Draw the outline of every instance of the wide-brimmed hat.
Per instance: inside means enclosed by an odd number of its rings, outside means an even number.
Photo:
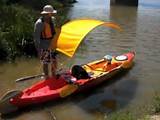
[[[56,14],[57,13],[57,9],[56,11],[51,5],[47,5],[43,7],[43,12],[42,10],[41,14],[51,14],[49,13],[53,14]]]

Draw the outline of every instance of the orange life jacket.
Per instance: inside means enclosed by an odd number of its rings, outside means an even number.
[[[44,22],[43,18],[42,21],[44,23],[44,27],[41,33],[41,39],[49,40],[53,38],[55,34],[55,32],[54,25],[52,21],[49,23]]]

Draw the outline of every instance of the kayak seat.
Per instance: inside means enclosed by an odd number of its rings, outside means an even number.
[[[76,78],[77,80],[82,79],[87,79],[91,77],[89,75],[83,67],[79,65],[74,65],[71,70],[71,72],[72,76]]]

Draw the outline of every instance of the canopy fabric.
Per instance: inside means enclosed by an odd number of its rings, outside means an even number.
[[[56,50],[70,57],[72,57],[74,54],[79,45],[83,39],[89,32],[95,28],[100,25],[104,25],[104,26],[116,29],[121,31],[121,29],[117,24],[109,22],[105,22],[97,20],[89,19],[82,19],[80,20],[74,20],[63,25],[59,31],[60,34],[57,35],[56,38],[57,39]],[[53,49],[53,46],[52,47]]]

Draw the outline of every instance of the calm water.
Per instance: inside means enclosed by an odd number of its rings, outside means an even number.
[[[133,68],[127,73],[120,76],[115,77],[110,84],[105,83],[97,88],[93,90],[88,93],[70,97],[62,101],[54,103],[49,103],[45,105],[41,105],[38,107],[32,108],[19,112],[15,115],[8,116],[7,119],[24,120],[31,120],[35,119],[44,120],[48,120],[53,119],[53,115],[58,120],[101,120],[105,119],[108,113],[112,114],[116,110],[118,111],[123,110],[127,110],[131,111],[137,115],[141,114],[145,110],[144,108],[152,103],[153,96],[160,91],[160,73],[159,75],[160,67],[160,23],[160,0],[139,0],[139,8],[131,7],[109,6],[109,0],[80,0],[68,11],[68,16],[70,19],[87,18],[92,18],[106,21],[110,21],[114,22],[118,24],[123,28],[123,32],[120,32],[103,27],[99,27],[93,31],[86,37],[84,42],[82,43],[75,56],[72,60],[73,64],[80,64],[88,62],[102,57],[107,54],[116,55],[121,54],[125,52],[132,51],[136,52],[135,64]],[[0,95],[11,89],[23,89],[28,86],[38,81],[32,80],[19,83],[15,83],[14,80],[20,77],[27,75],[32,75],[37,74],[41,72],[41,68],[38,59],[22,59],[17,62],[13,64],[1,64],[0,71]],[[61,58],[60,61],[63,63]]]

